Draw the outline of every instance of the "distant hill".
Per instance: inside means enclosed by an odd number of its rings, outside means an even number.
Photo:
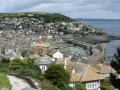
[[[50,13],[38,12],[28,13],[30,12],[26,13],[0,13],[0,19],[3,19],[7,17],[12,18],[16,17],[14,18],[27,17],[39,19],[44,19],[45,22],[50,22],[59,21],[57,22],[61,21],[64,21],[69,22],[74,20],[72,19],[71,18],[61,14],[55,13]]]

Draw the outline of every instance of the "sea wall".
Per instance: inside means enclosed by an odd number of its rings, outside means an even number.
[[[99,63],[103,62],[105,56],[105,52],[104,47],[101,43],[98,47],[98,48],[100,52],[101,53],[96,54],[98,55],[93,55],[89,57],[90,63],[92,66],[93,66]]]

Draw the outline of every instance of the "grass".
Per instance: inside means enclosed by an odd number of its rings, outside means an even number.
[[[109,78],[107,78],[101,81],[101,90],[114,90],[114,88],[111,83],[110,84]]]
[[[101,90],[114,90],[114,88],[109,86],[104,86],[106,87],[101,87]]]
[[[11,90],[11,86],[8,78],[7,79],[7,75],[3,74],[0,74],[0,88],[9,88],[7,89]]]
[[[52,82],[49,81],[44,78],[44,76],[40,76],[39,78],[33,78],[39,85],[40,88],[42,88],[42,90],[62,90],[60,89],[56,86],[53,85]]]

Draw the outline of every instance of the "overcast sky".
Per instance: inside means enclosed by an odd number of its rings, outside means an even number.
[[[59,13],[64,14],[73,18],[105,18],[116,19],[120,19],[120,0],[0,0],[0,12],[46,12]]]

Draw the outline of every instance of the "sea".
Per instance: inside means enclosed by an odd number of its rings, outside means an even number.
[[[106,19],[76,19],[79,21],[85,24],[90,25],[97,28],[101,29],[105,32],[109,33],[110,34],[120,35],[120,20]],[[109,62],[110,58],[111,60],[114,55],[115,52],[116,54],[116,50],[119,46],[120,48],[120,40],[114,40],[112,41],[108,42],[110,43],[106,43],[106,49],[105,47],[106,52],[105,56],[106,55],[105,61],[106,59],[106,62]]]

